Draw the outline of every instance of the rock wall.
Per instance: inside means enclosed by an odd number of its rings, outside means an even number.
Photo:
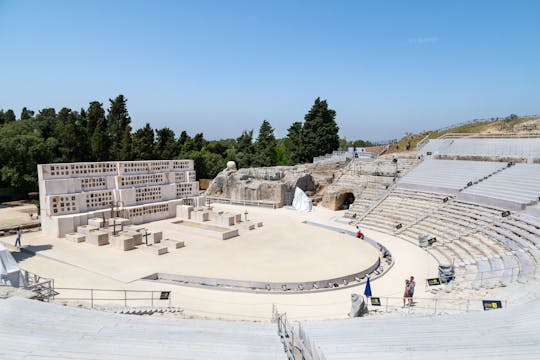
[[[248,168],[236,170],[232,169],[225,169],[216,176],[205,193],[206,197],[218,197],[232,200],[271,201],[283,205],[290,205],[294,197],[295,188],[298,187],[311,196],[332,183],[338,173],[343,170],[348,162],[325,162],[314,164],[305,164],[293,166],[284,166],[257,168]]]

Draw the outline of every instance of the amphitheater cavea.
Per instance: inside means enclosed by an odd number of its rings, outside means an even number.
[[[0,177],[0,360],[275,360],[456,360],[540,360],[540,216],[539,1],[492,2],[241,1],[70,1],[0,0]]]

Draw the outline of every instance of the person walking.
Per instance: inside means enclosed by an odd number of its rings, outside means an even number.
[[[22,228],[18,227],[16,235],[16,240],[14,246],[18,248],[16,249],[20,249],[21,245],[21,233],[22,235],[21,229]]]
[[[403,307],[405,307],[408,299],[410,295],[410,282],[407,278],[405,281],[405,289],[403,299]]]
[[[409,305],[412,305],[413,303],[413,298],[416,284],[414,280],[414,276],[411,276],[409,282]]]

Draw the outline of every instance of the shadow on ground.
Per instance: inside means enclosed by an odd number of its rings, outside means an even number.
[[[49,244],[44,244],[46,245],[30,245],[24,246],[18,251],[13,251],[12,254],[15,259],[17,262],[21,262],[36,255],[38,252],[52,249],[54,247],[53,246]]]

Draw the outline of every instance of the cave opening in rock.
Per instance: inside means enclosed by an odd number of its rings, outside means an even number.
[[[340,195],[337,202],[337,209],[342,210],[347,210],[354,203],[355,199],[355,198],[354,194],[350,192],[347,192]]]

